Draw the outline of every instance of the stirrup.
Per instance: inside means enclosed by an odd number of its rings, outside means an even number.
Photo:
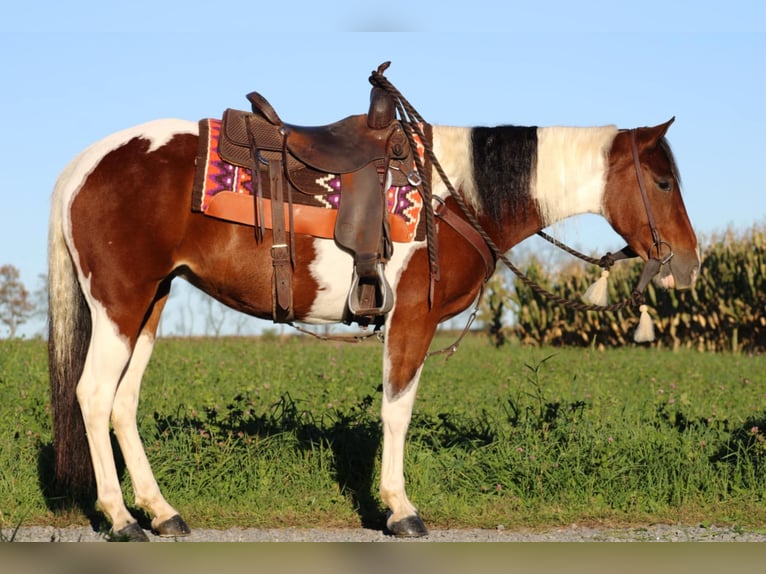
[[[354,265],[352,281],[347,300],[348,307],[352,314],[359,316],[370,316],[385,315],[393,308],[393,292],[384,275],[382,263],[377,263],[375,267],[376,275],[362,279],[359,277],[356,266]]]

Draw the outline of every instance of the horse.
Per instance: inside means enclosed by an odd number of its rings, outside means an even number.
[[[59,487],[73,493],[95,486],[97,505],[118,537],[138,541],[150,540],[123,500],[110,437],[110,422],[134,488],[136,506],[149,514],[154,535],[174,537],[191,533],[179,512],[163,497],[138,434],[136,415],[142,377],[151,355],[161,315],[174,278],[181,277],[229,307],[261,319],[273,319],[272,230],[266,229],[258,242],[250,226],[223,221],[189,209],[200,135],[198,122],[164,118],[115,133],[88,147],[63,170],[52,191],[49,231],[49,363],[54,434],[54,475]],[[405,491],[404,447],[422,368],[438,325],[469,308],[476,300],[501,255],[526,238],[556,222],[583,213],[600,214],[644,262],[656,262],[651,274],[659,287],[685,289],[692,287],[701,264],[698,244],[682,198],[678,169],[665,135],[674,119],[658,125],[622,130],[613,125],[586,127],[488,126],[432,125],[432,149],[447,180],[434,176],[429,208],[443,212],[435,224],[439,273],[435,281],[426,239],[396,243],[384,274],[393,291],[393,307],[385,314],[382,371],[382,453],[379,495],[387,510],[386,529],[398,537],[427,536],[427,527]],[[353,257],[333,240],[296,231],[289,240],[294,259],[292,302],[295,321],[306,325],[344,322]],[[492,250],[470,238],[470,230],[478,226],[492,245]]]

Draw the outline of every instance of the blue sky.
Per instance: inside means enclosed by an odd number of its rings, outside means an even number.
[[[0,264],[14,264],[30,291],[38,287],[38,275],[45,273],[49,194],[59,172],[83,147],[117,130],[160,117],[219,117],[224,107],[248,107],[244,94],[258,89],[287,121],[309,125],[326,123],[367,109],[369,72],[384,60],[393,61],[387,75],[429,122],[456,125],[589,125],[616,124],[621,128],[655,124],[677,116],[668,135],[680,165],[688,211],[698,233],[709,234],[732,226],[740,230],[766,221],[763,167],[766,156],[766,9],[760,0],[726,2],[651,0],[630,3],[610,1],[403,2],[367,3],[347,1],[261,3],[241,1],[212,3],[189,0],[112,2],[72,0],[51,5],[15,2],[3,8],[4,31],[0,37],[0,61],[3,79],[0,97],[6,128],[0,147]],[[558,230],[562,237],[587,250],[619,248],[619,241],[602,222],[587,218]],[[238,16],[223,15],[224,6]],[[28,332],[41,329],[33,322]]]

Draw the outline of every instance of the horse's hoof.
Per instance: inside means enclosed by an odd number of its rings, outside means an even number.
[[[178,515],[174,515],[174,516],[158,525],[155,529],[155,532],[162,537],[183,537],[188,535],[192,532],[183,519]]]
[[[388,527],[392,534],[398,537],[404,537],[413,538],[428,536],[428,531],[420,516],[416,514],[392,523]]]
[[[112,531],[108,539],[113,542],[149,542],[149,538],[137,522],[133,522],[116,532]]]

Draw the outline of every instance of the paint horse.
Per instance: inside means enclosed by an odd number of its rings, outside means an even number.
[[[273,318],[273,271],[270,230],[256,243],[252,227],[227,222],[190,210],[199,134],[196,121],[158,120],[115,133],[86,149],[62,171],[52,195],[49,244],[50,327],[49,354],[54,425],[55,470],[57,483],[74,491],[95,483],[98,507],[110,520],[114,534],[133,540],[149,540],[123,500],[110,438],[110,421],[134,487],[136,505],[150,514],[152,531],[161,536],[182,536],[191,532],[177,510],[162,496],[139,437],[136,418],[142,376],[150,358],[160,317],[174,278],[179,276],[231,308],[265,319]],[[500,255],[539,230],[562,219],[588,212],[602,215],[638,256],[656,263],[651,274],[661,287],[685,289],[693,284],[700,265],[697,241],[682,200],[676,165],[665,136],[673,120],[657,126],[623,130],[612,127],[466,127],[432,126],[432,148],[451,187],[434,175],[430,209],[439,210],[435,231],[440,275],[433,283],[427,241],[419,239],[396,244],[384,272],[395,298],[385,317],[382,408],[383,445],[379,493],[389,512],[386,526],[395,536],[426,536],[427,528],[406,493],[403,467],[406,435],[424,361],[438,325],[469,307],[476,299]],[[322,238],[296,231],[289,242],[293,253],[292,302],[295,321],[310,324],[341,322],[346,315],[349,279],[353,273],[353,257],[331,238]],[[494,249],[477,244],[473,221],[481,227]]]

